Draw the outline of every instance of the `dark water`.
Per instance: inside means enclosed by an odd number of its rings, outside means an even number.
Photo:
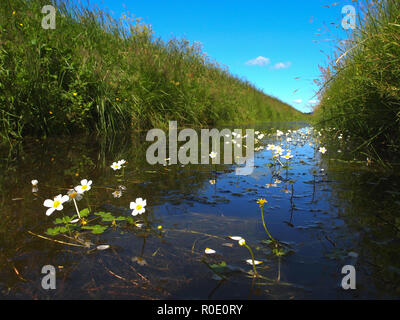
[[[1,149],[0,274],[0,298],[5,299],[218,299],[398,299],[400,295],[400,201],[399,176],[395,173],[385,173],[363,160],[353,161],[352,148],[345,138],[328,141],[305,125],[288,124],[259,126],[255,128],[266,134],[259,145],[280,144],[294,156],[288,166],[282,167],[272,160],[272,150],[256,151],[254,173],[249,176],[235,176],[236,165],[149,165],[146,160],[145,134],[108,138],[78,137],[38,141],[34,140]],[[55,219],[76,214],[73,202],[64,203],[64,209],[47,216],[43,202],[76,186],[85,178],[93,181],[92,187],[77,204],[80,211],[89,206],[91,210],[86,226],[99,225],[108,228],[96,235],[89,229],[81,229],[80,221],[66,232],[54,236],[46,234],[48,228],[56,228]],[[260,197],[267,199],[264,209],[266,225],[272,236],[280,242],[285,251],[283,257],[274,254],[263,226],[257,201]],[[344,265],[354,265],[356,272],[356,290],[344,290],[341,285],[344,275],[341,271]],[[43,290],[41,283],[44,276],[41,271],[46,264],[56,268],[56,290]],[[245,261],[251,258],[249,250],[227,236],[241,236],[252,249],[256,259],[264,262],[256,267],[260,277],[254,278],[251,273],[253,267]],[[144,214],[132,218],[129,203],[140,197],[147,200]],[[111,170],[110,165],[120,159],[128,160],[124,172]],[[95,212],[110,212],[113,218],[103,221]],[[39,180],[38,190],[32,190],[31,179]],[[278,138],[275,133],[278,128],[286,133],[291,132]],[[215,250],[217,254],[205,255],[206,247]],[[122,189],[122,196],[116,199],[112,193]],[[324,155],[317,150],[324,145],[328,150]],[[106,250],[98,250],[97,245],[110,245]]]

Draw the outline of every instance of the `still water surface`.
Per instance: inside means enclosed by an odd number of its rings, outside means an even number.
[[[149,165],[146,161],[145,133],[113,138],[76,137],[43,141],[31,140],[10,148],[5,146],[1,149],[0,274],[0,298],[6,299],[319,299],[400,298],[400,191],[398,174],[383,172],[364,160],[354,161],[347,138],[328,141],[304,124],[289,124],[252,126],[266,135],[257,146],[265,146],[255,153],[255,171],[249,176],[235,176],[235,165]],[[43,202],[76,186],[85,178],[93,181],[92,187],[77,203],[79,210],[90,208],[86,226],[99,225],[101,229],[81,229],[81,221],[58,235],[48,235],[48,229],[59,226],[53,221],[76,214],[73,202],[64,203],[64,209],[47,216]],[[285,253],[282,257],[274,254],[263,226],[257,201],[260,197],[268,200],[264,207],[266,225],[271,235],[281,243]],[[56,269],[56,290],[44,290],[41,285],[43,265],[53,265]],[[343,265],[354,265],[356,270],[356,290],[342,290]],[[249,251],[228,236],[241,236],[252,249],[256,259],[263,262],[256,268],[261,277],[253,278],[251,274],[253,267],[245,261],[251,258]],[[269,144],[280,145],[285,151],[289,149],[293,157],[289,162],[281,158],[282,166],[272,159],[273,152],[265,147]],[[145,214],[133,217],[128,204],[140,197],[147,201]],[[122,170],[114,171],[109,165],[121,159],[128,161],[122,175]],[[206,255],[205,248],[215,249],[216,254]],[[36,190],[30,183],[34,178],[39,181]],[[320,146],[327,147],[325,155],[318,151]],[[286,134],[277,137],[276,129],[282,130]],[[106,245],[105,250],[99,250],[98,245]]]

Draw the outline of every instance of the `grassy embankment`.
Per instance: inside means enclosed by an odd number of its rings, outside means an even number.
[[[46,30],[41,27],[41,22],[45,14],[41,13],[42,6],[49,4],[49,0],[3,0],[0,4],[0,135],[3,139],[20,138],[27,135],[36,136],[45,136],[86,132],[98,132],[103,134],[131,128],[140,129],[165,126],[168,120],[177,120],[179,124],[196,126],[255,121],[281,121],[301,119],[303,115],[288,105],[259,91],[249,83],[231,75],[226,68],[211,60],[203,53],[199,43],[190,44],[186,39],[172,39],[166,42],[154,37],[151,27],[132,17],[123,16],[120,20],[115,20],[106,12],[93,8],[77,7],[60,0],[57,4],[56,30]]]
[[[399,162],[400,154],[400,2],[396,0],[388,0],[378,2],[374,1],[375,5],[368,2],[364,3],[363,10],[359,5],[357,9],[359,14],[356,27],[349,41],[338,49],[336,58],[331,65],[326,68],[324,74],[324,86],[321,92],[321,103],[315,113],[320,125],[333,127],[339,130],[336,134],[343,133],[352,137],[358,146],[354,151],[360,151],[374,160],[387,165],[394,162]]]

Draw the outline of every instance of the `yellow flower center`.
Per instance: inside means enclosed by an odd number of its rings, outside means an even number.
[[[70,193],[69,196],[71,198],[75,198],[77,196],[77,192],[72,192],[74,193]]]
[[[82,188],[82,190],[86,190],[87,189],[87,185],[83,185]]]
[[[57,208],[61,203],[60,201],[54,201],[53,206],[53,208]]]
[[[136,207],[137,212],[138,211],[142,209],[143,208],[142,205],[138,204]]]

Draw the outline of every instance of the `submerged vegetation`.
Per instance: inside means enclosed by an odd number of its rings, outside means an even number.
[[[94,7],[77,6],[68,1],[51,1],[56,8],[56,29],[43,29],[40,24],[45,16],[41,11],[42,7],[49,4],[49,0],[7,0],[0,3],[0,133],[3,138],[19,138],[27,135],[44,136],[82,132],[99,132],[103,134],[131,128],[140,129],[163,126],[170,120],[176,120],[181,125],[208,125],[259,120],[270,121],[294,120],[303,116],[300,112],[275,98],[266,95],[249,83],[230,74],[227,68],[210,59],[202,50],[201,44],[197,42],[191,43],[184,39],[172,39],[166,42],[154,36],[152,29],[140,19],[125,14],[117,21],[107,13]]]
[[[368,1],[358,6],[359,17],[351,38],[343,43],[338,49],[335,59],[324,71],[324,84],[321,94],[321,103],[316,113],[321,125],[336,128],[334,132],[335,137],[350,135],[358,146],[353,150],[362,152],[372,159],[386,165],[395,162],[399,162],[400,156],[400,2],[395,0],[385,0],[381,1]]]
[[[258,128],[255,138],[256,154],[252,176],[235,175],[237,165],[211,164],[212,154],[208,165],[180,165],[169,162],[151,166],[146,160],[142,132],[137,132],[135,136],[122,136],[110,141],[75,137],[62,143],[65,138],[25,139],[0,162],[3,174],[0,178],[1,200],[3,204],[0,240],[0,297],[54,298],[137,298],[141,299],[180,298],[192,299],[217,298],[248,298],[249,293],[258,297],[291,299],[308,297],[341,298],[353,297],[352,293],[336,288],[341,277],[340,268],[349,264],[357,267],[357,297],[399,297],[399,264],[398,239],[400,223],[397,213],[400,205],[398,176],[383,176],[372,164],[354,162],[345,137],[335,144],[325,140],[323,132],[296,125],[279,130]],[[38,286],[41,266],[49,264],[57,266],[57,290],[49,293]],[[237,134],[232,141],[246,140]]]

